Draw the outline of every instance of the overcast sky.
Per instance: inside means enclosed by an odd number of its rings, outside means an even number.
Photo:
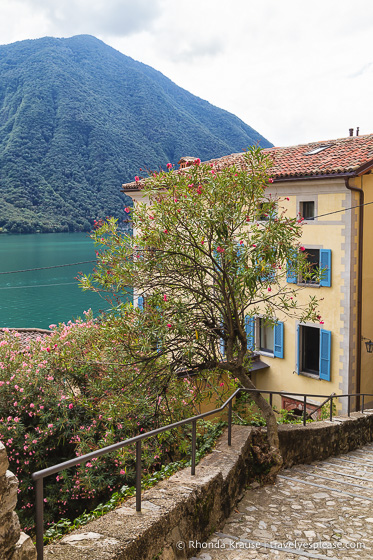
[[[160,71],[180,86],[217,106],[232,112],[278,146],[282,146],[348,136],[348,128],[360,126],[360,134],[373,133],[373,2],[369,0],[311,0],[225,0],[190,0],[183,2],[175,0],[47,0],[0,0],[0,42],[4,44],[26,39],[46,36],[69,37],[78,34],[92,34],[127,55]]]

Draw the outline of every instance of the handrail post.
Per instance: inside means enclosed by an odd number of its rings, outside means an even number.
[[[307,401],[307,397],[305,394],[304,398],[303,409],[303,424],[305,427],[306,423],[306,418],[307,412],[306,407]]]
[[[140,440],[136,442],[136,510],[137,512],[141,512],[141,440]]]
[[[230,401],[228,407],[228,446],[231,446],[232,425],[232,401]]]
[[[43,560],[43,535],[44,531],[43,514],[43,509],[44,505],[43,500],[43,478],[41,478],[36,480],[36,505],[35,503],[36,511],[36,540],[37,556],[37,560]]]
[[[350,401],[350,393],[348,396],[348,412],[347,410],[348,414],[348,417],[350,417],[351,410]]]
[[[364,399],[365,395],[363,393],[362,398],[362,405],[361,412],[364,413]]]
[[[272,407],[273,399],[273,395],[271,391],[269,397],[270,406]]]
[[[333,419],[333,397],[331,397],[330,400],[330,420],[332,423]]]
[[[196,432],[197,422],[195,419],[192,423],[192,448],[191,469],[191,475],[195,475],[196,457]]]

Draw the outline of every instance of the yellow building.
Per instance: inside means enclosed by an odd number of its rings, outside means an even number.
[[[302,243],[310,261],[327,270],[319,283],[309,281],[305,284],[302,279],[289,275],[287,280],[304,288],[297,300],[307,299],[310,293],[315,294],[320,301],[321,323],[301,323],[278,315],[279,324],[274,328],[266,326],[259,316],[250,323],[250,343],[267,367],[253,370],[252,378],[257,388],[264,390],[283,391],[289,395],[273,400],[277,406],[290,409],[300,408],[304,400],[297,400],[291,393],[305,393],[317,395],[356,393],[373,393],[373,354],[367,352],[365,342],[373,338],[373,305],[371,296],[373,285],[373,254],[369,242],[373,237],[373,199],[373,134],[282,148],[272,148],[264,150],[273,161],[270,194],[281,198],[281,204],[287,208],[289,215],[298,215],[304,219]],[[233,164],[240,166],[243,161],[243,154],[233,154],[213,161],[215,169]],[[139,183],[125,184],[123,190],[135,200],[143,200]],[[308,400],[311,410],[324,399],[315,397]],[[347,399],[343,399],[339,407],[347,410]],[[365,404],[373,404],[372,398],[365,398]]]

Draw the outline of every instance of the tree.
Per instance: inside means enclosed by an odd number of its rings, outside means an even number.
[[[300,243],[302,228],[301,219],[286,216],[279,199],[265,193],[272,180],[267,173],[271,163],[258,148],[253,148],[245,156],[245,164],[239,168],[233,165],[219,168],[212,164],[201,164],[198,159],[187,169],[175,171],[169,163],[167,171],[152,175],[141,182],[144,195],[149,198],[150,204],[137,204],[132,213],[134,232],[133,237],[122,234],[114,219],[99,224],[93,236],[100,247],[97,267],[93,275],[82,279],[82,287],[103,291],[111,289],[118,293],[132,286],[145,303],[139,309],[126,304],[117,309],[123,316],[123,353],[144,372],[150,369],[155,392],[166,391],[169,380],[172,376],[210,370],[225,371],[247,389],[255,389],[250,377],[250,364],[253,352],[248,343],[248,320],[259,313],[271,324],[275,324],[280,314],[314,321],[318,319],[316,298],[312,297],[302,306],[296,298],[299,287],[285,281],[290,266],[293,274],[314,275],[314,271],[309,270]],[[269,443],[275,456],[280,460],[276,418],[271,407],[261,394],[255,392],[251,395],[265,417]]]

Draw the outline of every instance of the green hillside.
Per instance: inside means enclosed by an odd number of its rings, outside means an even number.
[[[24,41],[0,47],[0,228],[4,231],[16,232],[89,230],[95,218],[113,215],[121,219],[125,217],[123,208],[129,201],[120,191],[121,184],[132,180],[140,169],[157,169],[169,162],[176,163],[181,156],[188,155],[208,159],[243,150],[258,141],[263,148],[272,145],[254,130],[232,114],[217,108],[177,86],[159,72],[120,53],[93,37],[83,35],[67,39],[47,38]]]

